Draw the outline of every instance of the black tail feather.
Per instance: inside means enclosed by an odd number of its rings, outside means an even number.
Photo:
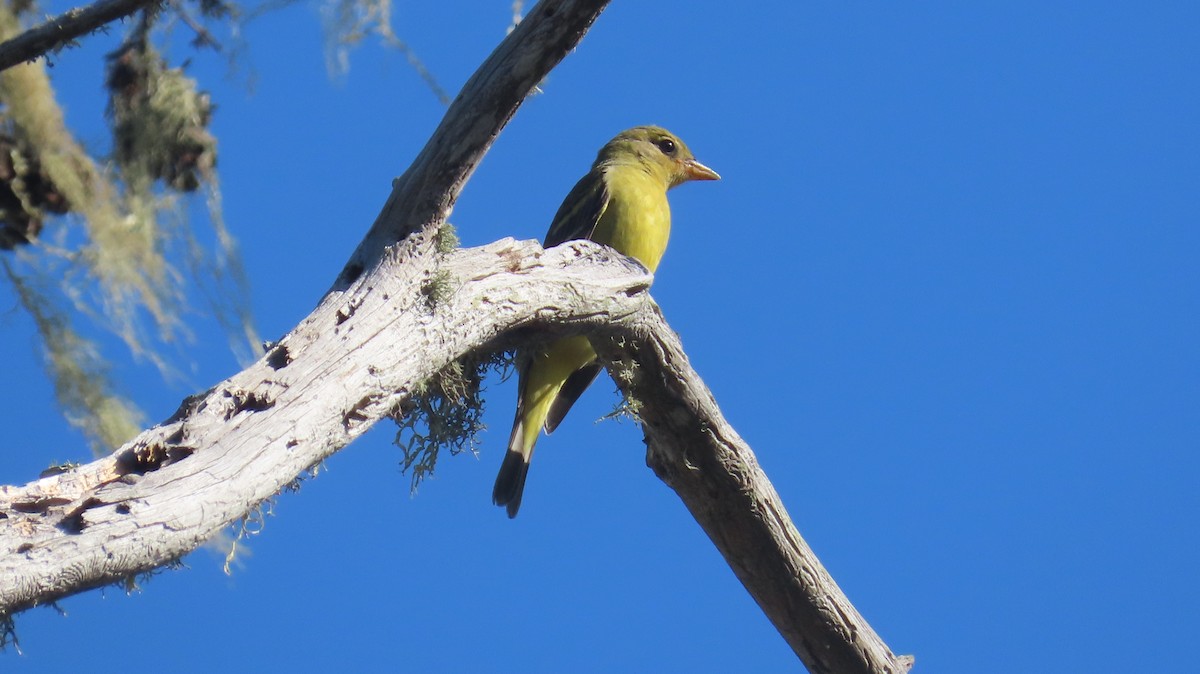
[[[507,453],[497,476],[493,492],[493,504],[500,506],[506,506],[508,518],[515,518],[520,507],[529,464],[522,452],[510,448]]]

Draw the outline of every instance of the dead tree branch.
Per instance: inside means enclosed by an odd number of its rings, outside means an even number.
[[[438,252],[438,234],[468,177],[523,99],[576,44],[607,3],[603,0],[542,0],[471,78],[416,161],[395,184],[382,212],[320,305],[254,365],[206,392],[188,398],[172,418],[144,432],[110,457],[20,486],[0,489],[0,616],[166,565],[248,514],[299,475],[353,440],[377,421],[399,410],[424,381],[458,358],[508,345],[528,331],[592,335],[613,376],[640,409],[651,468],[679,495],[809,671],[823,674],[905,672],[912,659],[894,656],[844,596],[804,542],[750,450],[725,419],[647,292],[651,279],[642,267],[608,249],[589,242],[572,242],[544,252],[535,243],[506,240],[476,249]]]
[[[536,243],[505,240],[480,248],[438,254],[432,235],[412,235],[389,256],[381,274],[365,277],[335,301],[325,302],[254,365],[205,392],[188,398],[169,420],[142,433],[109,457],[20,486],[0,486],[0,614],[7,614],[130,577],[177,559],[246,515],[301,474],[356,438],[374,423],[395,412],[424,381],[466,353],[496,348],[503,336],[528,325],[584,325],[625,318],[648,301],[649,276],[635,264],[600,246],[586,242],[544,253]],[[431,307],[426,287],[434,274],[456,289],[450,297]]]
[[[609,0],[585,0],[545,1],[538,3],[520,25],[507,36],[471,77],[453,102],[433,136],[406,172],[393,182],[393,190],[378,217],[342,272],[334,289],[342,288],[376,264],[386,247],[435,220],[444,221],[452,209],[463,186],[499,133],[526,97],[577,44],[607,4]]]
[[[111,22],[129,15],[162,0],[99,0],[91,5],[69,10],[0,44],[0,70],[35,59]]]
[[[647,465],[675,491],[770,620],[812,674],[881,673],[897,674],[909,671],[913,658],[894,655],[850,602],[797,531],[780,498],[748,446],[725,419],[711,393],[693,369],[679,339],[655,306],[611,327],[615,332],[606,340],[592,339],[621,389],[637,410],[647,442]]]

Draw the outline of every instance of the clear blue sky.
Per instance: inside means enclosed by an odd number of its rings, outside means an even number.
[[[674,233],[653,292],[730,421],[754,448],[802,533],[865,617],[896,652],[916,654],[918,673],[1179,671],[1197,634],[1200,487],[1200,5],[1194,2],[822,3],[616,0],[586,38],[515,117],[466,189],[452,218],[467,246],[505,237],[540,238],[558,204],[607,138],[629,125],[657,122],[674,130],[725,179],[673,191]],[[223,576],[220,557],[202,550],[134,595],[99,591],[18,617],[24,655],[0,654],[3,671],[171,671],[672,672],[796,671],[798,663],[672,492],[646,469],[640,431],[630,423],[594,423],[617,399],[602,378],[537,454],[520,517],[511,522],[488,499],[511,421],[515,383],[491,381],[481,456],[446,458],[414,499],[385,426],[335,456],[298,494],[281,495],[243,566]],[[222,55],[196,54],[191,69],[214,94],[226,218],[242,242],[260,331],[271,339],[292,328],[317,302],[444,111],[398,54],[369,46],[353,52],[351,73],[339,83],[326,78],[318,11],[302,4],[252,23],[232,73]],[[0,291],[0,336],[7,349],[3,483],[26,482],[52,460],[84,459],[83,441],[65,427],[38,366],[31,325]],[[509,2],[396,2],[395,28],[453,92],[504,35]],[[238,370],[200,300],[194,304],[195,344],[180,349],[188,381],[163,384],[151,367],[119,359],[115,374],[154,421],[170,415],[182,397]],[[104,147],[100,57],[117,39],[102,35],[59,57],[53,71],[73,123],[88,144]],[[183,32],[172,53],[189,57]]]

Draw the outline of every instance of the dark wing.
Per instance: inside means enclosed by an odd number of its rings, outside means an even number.
[[[590,239],[609,202],[609,197],[602,171],[593,170],[583,177],[573,188],[563,202],[554,218],[543,243],[544,248],[549,248],[569,240]],[[574,403],[602,369],[599,363],[593,361],[570,375],[563,385],[552,404],[543,425],[547,433],[552,432],[560,423]]]
[[[602,368],[601,364],[595,360],[587,365],[573,372],[566,380],[552,403],[545,420],[543,426],[548,435],[554,431],[576,401],[596,377]]]
[[[549,248],[569,240],[582,239],[590,239],[597,224],[609,204],[609,197],[603,174],[598,170],[593,170],[583,177],[574,187],[563,202],[555,216],[544,240],[543,247]]]

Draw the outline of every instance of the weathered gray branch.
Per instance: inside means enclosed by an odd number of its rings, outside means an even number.
[[[526,17],[500,44],[470,78],[452,104],[432,138],[405,173],[394,181],[393,190],[378,217],[342,272],[334,289],[343,288],[376,263],[385,247],[424,226],[433,219],[444,221],[449,215],[463,187],[494,140],[525,98],[578,43],[607,4],[608,0],[543,1],[536,5]]]
[[[679,495],[803,663],[813,672],[904,672],[912,659],[893,656],[840,591],[801,538],[749,448],[728,425],[646,291],[651,280],[643,268],[590,242],[574,242],[545,252],[532,242],[503,241],[481,248],[438,254],[436,238],[467,178],[525,96],[578,41],[607,3],[603,0],[543,0],[489,58],[464,89],[419,157],[399,180],[374,225],[322,303],[258,363],[202,394],[189,398],[172,418],[144,433],[110,457],[18,487],[0,487],[0,615],[147,571],[186,554],[396,409],[426,378],[465,354],[495,347],[524,329],[591,333],[625,391],[641,405],[650,465]],[[432,303],[430,288],[448,282],[455,292]]]
[[[600,351],[607,360],[618,363],[616,379],[640,405],[648,444],[648,463],[678,493],[767,614],[812,672],[904,672],[908,661],[894,657],[840,591],[792,525],[781,502],[748,447],[730,427],[647,292],[652,279],[640,266],[604,247],[581,240],[543,252],[535,243],[509,240],[439,256],[431,233],[410,236],[372,273],[321,306],[256,364],[203,394],[188,399],[172,419],[144,433],[109,458],[19,487],[0,487],[0,612],[10,612],[128,577],[184,555],[399,407],[420,383],[465,353],[494,348],[515,331],[533,328],[611,336]],[[454,289],[450,296],[431,306],[427,286],[435,278]]]
[[[100,0],[90,5],[69,10],[0,44],[0,70],[35,59],[56,48],[100,28],[106,24],[134,13],[161,0]]]
[[[609,250],[587,242],[543,252],[535,242],[502,241],[483,247],[439,255],[429,234],[411,236],[389,256],[377,275],[366,276],[340,296],[322,304],[257,363],[206,392],[187,399],[171,419],[144,432],[110,457],[18,487],[0,486],[0,614],[6,614],[132,576],[182,556],[244,516],[306,470],[343,447],[376,422],[395,411],[423,381],[467,352],[491,348],[503,335],[532,324],[590,324],[623,319],[650,301],[645,292],[651,281],[646,271]],[[435,277],[455,291],[431,306],[427,284]]]
[[[603,359],[617,364],[614,379],[637,408],[647,443],[647,465],[676,493],[712,540],[748,591],[813,674],[907,672],[914,661],[911,656],[895,656],[856,610],[797,531],[780,498],[748,446],[725,419],[711,393],[693,369],[679,339],[654,305],[604,330],[613,332],[607,340],[592,339]]]

